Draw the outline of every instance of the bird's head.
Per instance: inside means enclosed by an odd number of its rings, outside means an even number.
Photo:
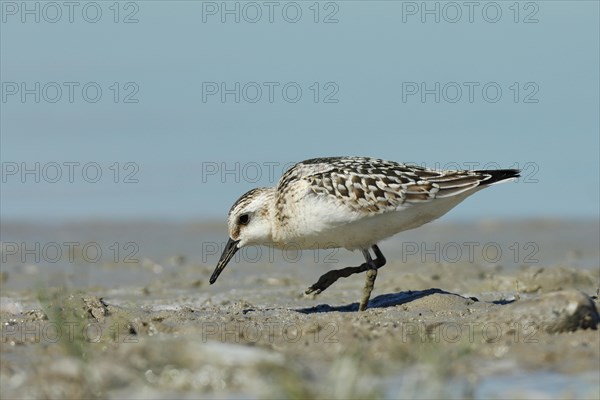
[[[229,239],[209,282],[214,283],[227,264],[238,250],[243,247],[249,245],[258,245],[272,243],[272,234],[271,211],[275,192],[273,188],[258,188],[249,191],[243,195],[234,203],[229,212],[228,219],[228,223]]]

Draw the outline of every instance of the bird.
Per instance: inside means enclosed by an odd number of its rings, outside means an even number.
[[[360,250],[365,260],[362,265],[329,271],[306,290],[305,294],[319,294],[340,278],[366,271],[366,279],[358,310],[363,311],[367,309],[378,270],[387,263],[378,245],[379,242],[400,232],[415,228],[439,218],[472,194],[491,185],[520,177],[519,169],[471,170],[439,170],[411,164],[366,157],[344,156],[309,159],[295,164],[282,175],[276,186],[255,188],[242,195],[230,208],[227,221],[229,237],[221,256],[209,281],[212,286],[238,250],[248,245],[263,245],[281,248],[291,245],[298,249],[344,248],[351,251]]]

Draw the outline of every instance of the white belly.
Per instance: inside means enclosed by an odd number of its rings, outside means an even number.
[[[368,217],[325,198],[315,198],[309,203],[303,202],[304,206],[297,209],[293,219],[275,237],[277,244],[282,246],[292,243],[297,247],[305,249],[341,247],[351,250],[368,248],[382,240],[400,232],[418,227],[440,217],[477,190],[460,195],[442,199],[438,199],[425,203],[406,204],[393,211]]]

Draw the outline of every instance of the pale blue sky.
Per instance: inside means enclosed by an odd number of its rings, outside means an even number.
[[[469,9],[461,5],[460,13],[446,2],[426,2],[432,9],[439,3],[440,22],[420,9],[422,2],[364,1],[321,2],[316,16],[315,2],[275,2],[272,19],[264,3],[226,2],[230,8],[240,8],[240,23],[233,14],[220,14],[222,2],[158,1],[121,2],[117,17],[113,1],[97,2],[103,15],[94,23],[96,9],[83,2],[73,10],[73,23],[65,6],[58,22],[56,10],[39,3],[39,15],[22,13],[21,2],[1,1],[1,154],[3,170],[1,217],[46,220],[82,218],[223,218],[235,198],[252,187],[274,185],[270,170],[278,177],[284,164],[317,156],[366,155],[433,166],[482,167],[490,162],[503,167],[526,167],[526,181],[498,186],[476,195],[445,217],[459,219],[543,217],[598,217],[600,183],[599,69],[599,3],[595,1],[553,1],[521,2],[517,10],[513,2],[477,3],[469,22]],[[12,168],[33,167],[37,161],[46,173],[37,184],[33,175],[12,174]],[[81,177],[81,165],[94,162],[85,177],[91,180],[97,166],[102,170],[102,179],[92,184]],[[223,83],[232,90],[239,81],[239,104],[233,95],[210,94]],[[89,82],[87,96],[90,101],[99,86],[103,94],[96,103],[85,101],[81,88]],[[62,166],[62,178],[54,184],[55,163]],[[221,168],[235,169],[239,162],[239,172],[220,177]],[[73,183],[68,180],[69,163],[75,161]],[[21,82],[34,92],[21,98]],[[35,83],[40,82],[40,103],[35,103]],[[421,84],[434,91],[421,98]],[[123,183],[128,172],[138,183]],[[303,91],[297,102],[292,102],[298,87]],[[58,85],[63,94],[52,104]],[[259,86],[263,96],[252,104]],[[129,93],[137,103],[122,102]],[[300,8],[299,22],[290,23]],[[73,103],[69,101],[69,84],[73,89]],[[273,88],[273,102],[269,102],[269,87]],[[138,23],[122,23],[127,16]],[[262,178],[256,181],[257,165]],[[257,19],[257,4],[263,14]],[[338,23],[323,23],[325,17]]]

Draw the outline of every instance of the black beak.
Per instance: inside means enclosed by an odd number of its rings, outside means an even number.
[[[211,277],[210,278],[209,283],[212,284],[216,281],[218,277],[228,263],[237,251],[238,247],[239,240],[235,241],[230,238],[227,243],[218,263]]]

